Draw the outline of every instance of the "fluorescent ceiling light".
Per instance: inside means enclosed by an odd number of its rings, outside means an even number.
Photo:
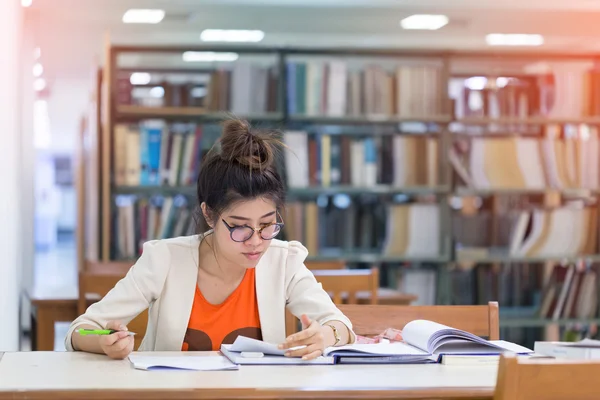
[[[151,80],[151,76],[149,73],[141,72],[136,72],[131,74],[130,79],[130,83],[133,85],[145,85],[149,84]]]
[[[441,28],[446,25],[449,21],[448,17],[444,15],[418,14],[407,17],[401,20],[400,24],[403,29],[426,30],[436,30]]]
[[[190,62],[201,62],[230,61],[234,61],[238,59],[238,53],[222,52],[204,52],[188,51],[183,53],[183,61]]]
[[[164,10],[156,9],[131,9],[126,11],[122,19],[124,23],[138,23],[155,24],[160,23],[163,19],[165,15]]]
[[[36,63],[33,67],[33,75],[36,77],[40,77],[43,73],[44,70],[42,64],[40,63]]]
[[[200,38],[202,41],[211,42],[260,42],[265,36],[264,32],[259,30],[234,30],[212,29],[206,29],[201,33]]]
[[[24,7],[30,7],[32,4],[32,0],[21,0],[21,5]]]
[[[544,39],[542,35],[536,34],[508,34],[495,33],[486,35],[486,41],[488,45],[493,46],[539,46],[544,43]]]

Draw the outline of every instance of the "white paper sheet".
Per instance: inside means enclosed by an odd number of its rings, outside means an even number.
[[[139,354],[129,355],[129,359],[135,369],[147,370],[166,369],[176,369],[202,371],[231,370],[235,370],[240,367],[233,363],[223,356],[190,356],[183,354],[180,356],[174,356],[160,357],[149,355]]]

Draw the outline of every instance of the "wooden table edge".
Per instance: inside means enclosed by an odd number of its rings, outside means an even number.
[[[350,389],[339,387],[340,388],[314,389],[309,388],[287,389],[274,388],[270,389],[238,388],[226,389],[222,388],[192,389],[112,389],[104,390],[100,389],[78,390],[17,390],[0,392],[0,400],[9,399],[13,400],[22,399],[34,400],[39,399],[63,399],[67,400],[76,399],[94,400],[133,399],[147,400],[162,399],[191,399],[214,400],[220,399],[283,400],[325,399],[332,400],[359,399],[438,399],[457,400],[461,399],[476,400],[493,400],[493,389],[484,387],[480,388],[459,388],[455,387],[429,388],[376,388]]]

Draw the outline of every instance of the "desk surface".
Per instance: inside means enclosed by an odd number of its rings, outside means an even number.
[[[184,371],[143,371],[133,369],[128,360],[110,360],[106,356],[82,353],[50,352],[21,352],[0,354],[0,399],[41,398],[64,399],[80,398],[93,399],[103,398],[152,399],[160,398],[181,399],[199,398],[204,399],[250,398],[255,399],[296,399],[311,398],[344,399],[354,398],[441,399],[492,399],[496,380],[497,366],[445,366],[437,364],[421,365],[361,365],[311,366],[242,366],[236,371],[216,371],[206,372]],[[157,356],[174,354],[164,353],[153,353]],[[212,356],[217,353],[201,353]]]

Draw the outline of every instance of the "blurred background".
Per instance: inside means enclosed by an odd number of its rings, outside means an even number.
[[[309,249],[313,268],[373,269],[376,288],[358,295],[358,301],[388,304],[500,304],[501,338],[532,347],[535,340],[574,340],[597,335],[600,250],[598,232],[600,89],[598,3],[593,1],[523,0],[263,0],[2,0],[0,7],[0,122],[3,126],[1,239],[4,261],[0,267],[0,350],[65,350],[62,342],[68,322],[105,293],[94,284],[102,274],[117,279],[136,259],[145,240],[196,233],[194,184],[199,162],[219,135],[220,122],[229,115],[248,119],[256,128],[277,129],[294,152],[285,152],[279,165],[288,189],[283,238],[301,240]]]

